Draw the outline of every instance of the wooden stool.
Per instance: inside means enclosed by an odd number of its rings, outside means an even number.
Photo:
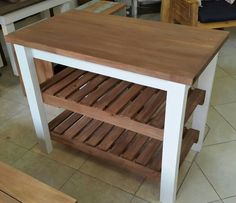
[[[105,14],[125,15],[126,11],[126,4],[122,3],[107,1],[96,0],[92,0],[87,3],[83,4],[83,5],[76,8],[78,10],[89,11],[89,12]]]
[[[0,202],[3,203],[33,203],[31,202],[38,203],[76,203],[77,201],[73,198],[35,179],[15,169],[0,162],[0,172],[1,170],[0,179]]]

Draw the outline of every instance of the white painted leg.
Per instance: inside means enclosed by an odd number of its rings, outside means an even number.
[[[178,173],[179,169],[180,152],[181,152],[182,137],[184,122],[186,103],[189,86],[181,84],[176,84],[171,87],[167,92],[166,109],[165,119],[164,134],[163,147],[162,164],[160,201],[163,203],[175,203],[176,197]]]
[[[52,150],[52,146],[48,127],[47,120],[42,99],[39,85],[34,63],[31,49],[18,45],[15,45],[16,54],[18,59],[23,81],[24,83],[26,93],[30,108],[32,117],[34,124],[40,147],[43,152],[50,153]]]
[[[14,75],[20,76],[19,75],[19,74],[17,70],[17,66],[15,57],[14,52],[13,46],[11,44],[7,43],[6,44],[8,53],[10,60]],[[3,34],[6,35],[10,33],[15,31],[15,28],[14,23],[13,23],[6,25],[2,25]]]
[[[48,9],[46,10],[41,12],[40,14],[42,19],[46,19],[50,18],[50,10]]]
[[[132,13],[133,17],[137,18],[138,14],[138,0],[132,0]]]
[[[63,13],[68,11],[72,9],[73,7],[74,9],[73,4],[73,3],[71,0],[70,2],[64,3],[64,4],[60,6],[60,13]]]
[[[201,75],[198,80],[197,85],[198,88],[206,91],[205,100],[203,105],[197,107],[193,113],[192,128],[200,131],[198,143],[193,145],[192,149],[199,152],[201,150],[202,146],[205,136],[205,125],[207,121],[208,110],[209,108],[210,103],[211,95],[214,79],[217,61],[218,55],[211,61],[211,62],[205,70]]]

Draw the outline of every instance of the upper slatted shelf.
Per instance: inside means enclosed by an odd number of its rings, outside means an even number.
[[[45,82],[41,86],[44,102],[64,108],[87,116],[91,118],[115,125],[122,128],[154,138],[159,140],[163,140],[163,134],[165,110],[166,92],[161,90],[155,89],[108,77],[105,76],[70,68],[67,68],[56,75],[51,79]],[[205,92],[198,89],[189,91],[185,122],[189,117],[198,104],[202,104],[204,100]]]

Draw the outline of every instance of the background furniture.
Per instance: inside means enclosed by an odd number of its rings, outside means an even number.
[[[161,203],[175,203],[179,165],[199,135],[198,141],[193,147],[197,152],[201,149],[204,137],[204,133],[217,59],[216,54],[229,34],[223,31],[205,30],[162,23],[146,21],[109,15],[100,15],[88,12],[80,12],[73,10],[48,21],[42,22],[7,36],[6,41],[14,44],[19,63],[35,128],[42,151],[49,153],[52,149],[51,138],[81,151],[114,163],[129,170],[157,179],[161,178]],[[35,69],[34,58],[64,65],[69,67],[52,78],[39,86]],[[52,105],[68,109],[48,124],[44,110],[43,102]],[[185,129],[184,125],[193,112],[192,129]],[[50,32],[43,32],[47,27],[51,27]],[[192,89],[194,83],[197,88]],[[32,36],[29,41],[28,35]]]
[[[60,11],[63,12],[70,10],[73,5],[75,1],[73,0],[29,0],[22,2],[13,4],[11,3],[7,3],[3,1],[0,1],[1,5],[0,6],[0,22],[3,32],[4,36],[10,33],[15,31],[15,28],[14,23],[20,20],[38,13],[42,13],[43,18],[50,16],[49,11],[50,8],[53,8],[59,6],[61,7]],[[12,68],[15,75],[18,75],[17,66],[14,55],[14,52],[11,45],[7,43],[7,48]]]
[[[0,162],[0,202],[3,203],[76,203],[77,201],[73,198],[72,198],[65,194],[43,183],[5,164]]]
[[[200,8],[198,0],[164,0],[163,3],[161,13],[162,11],[161,17],[162,15],[162,21],[167,22],[171,22],[175,21],[181,24],[201,27],[208,28],[218,28],[231,27],[236,26],[236,2],[232,5],[223,0],[202,1],[202,5]]]
[[[7,65],[6,58],[5,57],[1,43],[0,44],[0,68]]]

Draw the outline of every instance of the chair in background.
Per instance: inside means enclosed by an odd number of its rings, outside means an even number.
[[[176,22],[184,25],[188,25],[207,28],[219,28],[232,27],[236,26],[236,2],[230,4],[224,0],[220,0],[202,1],[201,3],[201,7],[199,7],[199,0],[165,0],[162,2],[161,17],[162,22]]]
[[[7,64],[6,59],[4,54],[3,49],[1,45],[1,41],[0,44],[0,68],[6,66]]]

